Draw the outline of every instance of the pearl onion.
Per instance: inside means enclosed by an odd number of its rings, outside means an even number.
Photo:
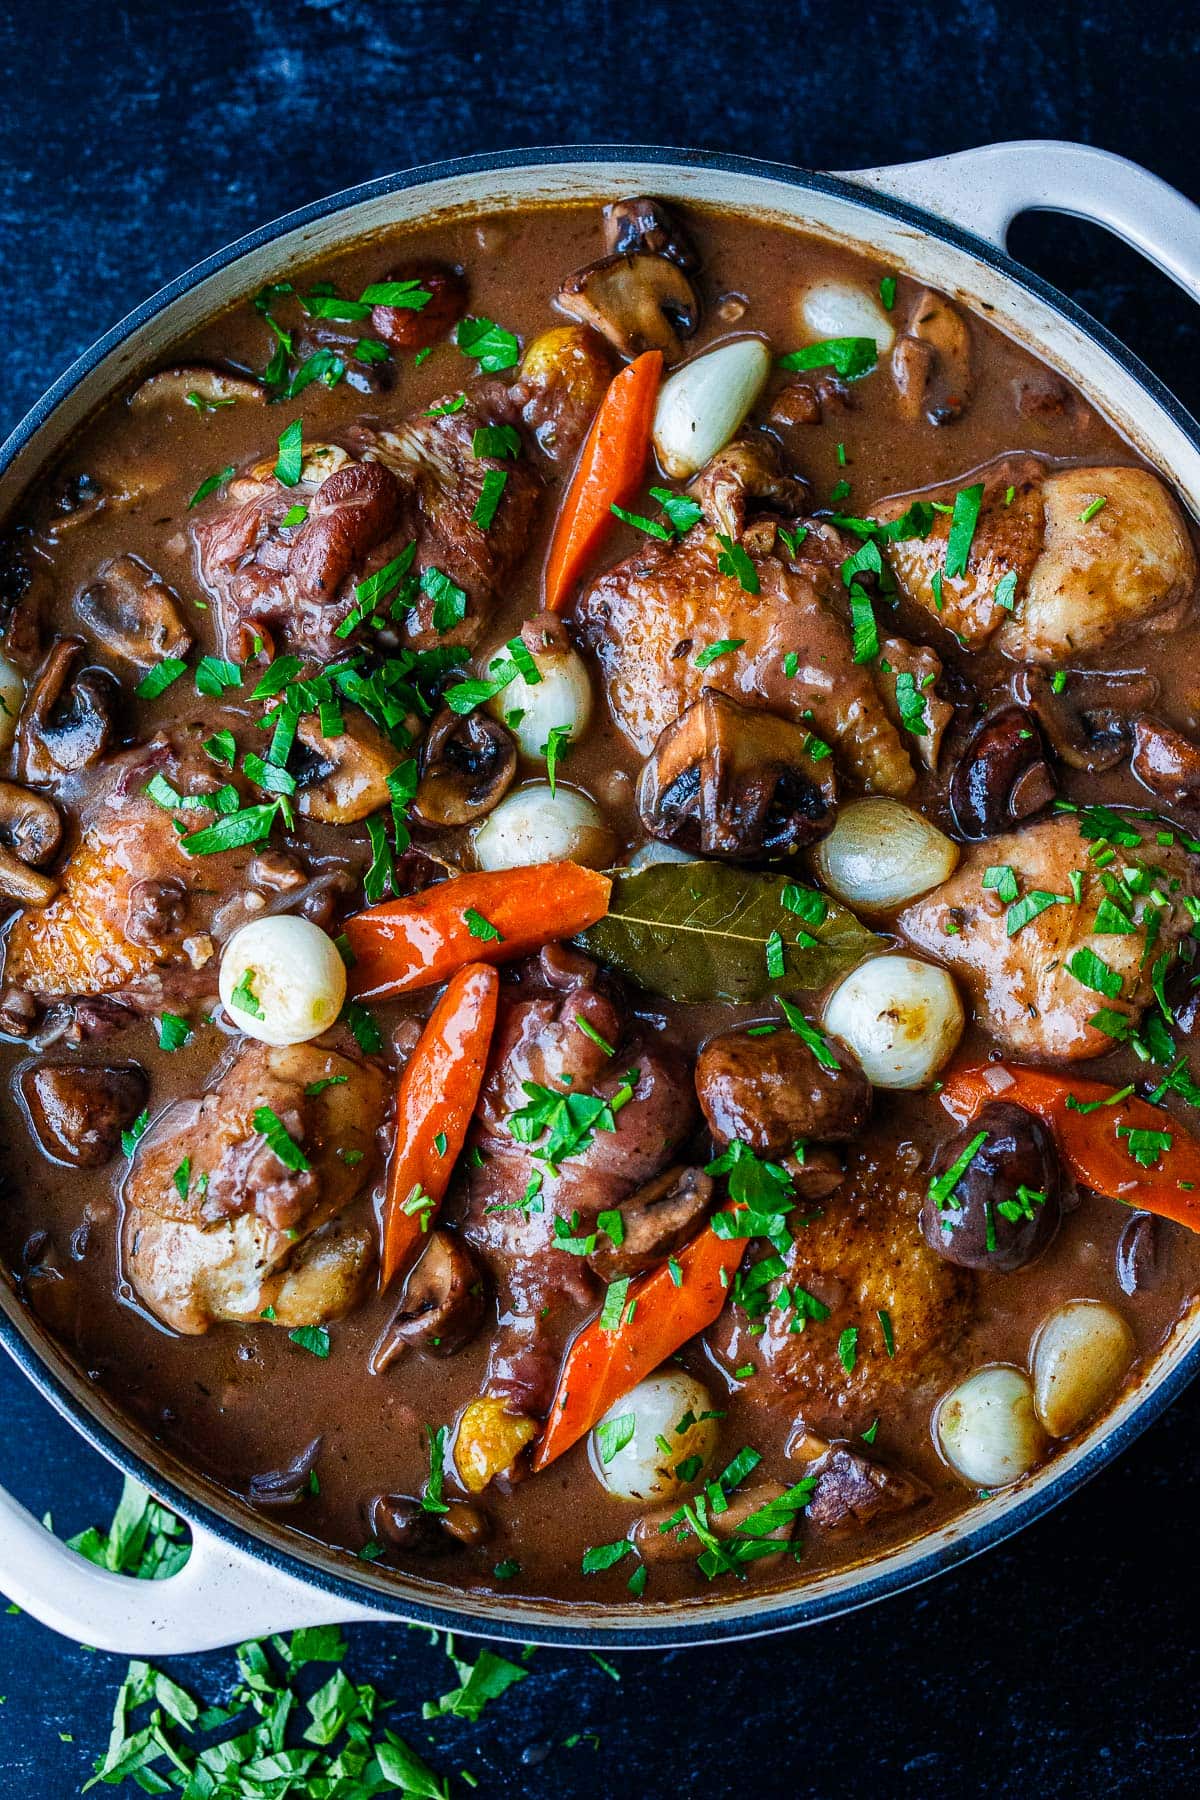
[[[1044,1452],[1046,1440],[1035,1413],[1032,1387],[1023,1370],[1000,1364],[983,1367],[944,1396],[935,1415],[936,1438],[947,1461],[969,1486],[988,1490],[1009,1485],[1026,1473]]]
[[[21,675],[7,659],[0,655],[0,752],[6,751],[12,744],[15,734],[17,721],[24,697],[24,685]]]
[[[530,684],[520,673],[487,703],[492,714],[508,726],[522,755],[532,761],[546,762],[544,746],[549,742],[552,729],[567,727],[567,741],[574,742],[582,736],[590,721],[593,703],[591,681],[583,658],[571,647],[565,649],[547,648],[531,653],[542,680]],[[498,651],[498,659],[506,659],[507,651]]]
[[[869,959],[845,977],[826,1002],[823,1022],[826,1030],[848,1045],[870,1081],[877,1087],[905,1090],[926,1086],[952,1054],[964,1030],[964,1012],[952,979],[943,968],[906,955],[884,954]]]
[[[246,1034],[274,1047],[309,1042],[330,1028],[341,1011],[346,995],[346,969],[333,941],[322,929],[303,917],[282,914],[244,924],[230,938],[223,952],[219,981],[220,999],[231,1020]],[[246,980],[261,1017],[248,1008],[244,984]],[[234,993],[241,988],[241,1001]]]
[[[478,866],[486,871],[568,860],[599,869],[610,865],[615,854],[615,837],[590,797],[559,782],[553,794],[548,783],[532,783],[507,795],[475,831],[473,845]]]
[[[678,1466],[698,1454],[706,1465],[718,1444],[718,1421],[700,1416],[712,1409],[711,1396],[702,1384],[678,1368],[661,1370],[641,1382],[610,1408],[591,1435],[590,1450],[593,1471],[604,1487],[617,1498],[637,1502],[666,1500],[690,1484],[676,1473]],[[634,1427],[627,1443],[604,1459],[605,1444],[625,1436],[631,1419]],[[660,1439],[670,1447],[664,1453]],[[606,1433],[604,1427],[613,1426],[614,1432]],[[699,1469],[691,1482],[700,1478]]]

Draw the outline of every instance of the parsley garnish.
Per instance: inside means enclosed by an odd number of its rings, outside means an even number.
[[[270,1106],[263,1105],[256,1108],[253,1115],[253,1123],[255,1130],[262,1134],[273,1153],[289,1170],[299,1173],[308,1172],[311,1166],[300,1145],[296,1143],[279,1117]]]
[[[194,492],[187,504],[189,510],[198,505],[211,494],[221,488],[233,478],[235,471],[234,465],[229,465],[217,473],[205,479]]]
[[[944,571],[947,578],[961,577],[966,573],[974,534],[979,515],[983,492],[983,483],[978,483],[956,492],[945,556]]]
[[[736,579],[743,590],[755,596],[760,592],[759,578],[753,562],[743,546],[726,534],[718,532],[716,537],[722,549],[717,560],[717,566],[720,573]]]
[[[287,1332],[289,1340],[320,1359],[326,1359],[330,1356],[331,1342],[329,1331],[324,1326],[302,1326]]]
[[[488,318],[467,316],[459,323],[455,336],[456,345],[464,355],[477,361],[481,372],[498,373],[516,365],[520,358],[520,347],[517,337]]]
[[[721,657],[741,647],[746,640],[740,639],[722,639],[702,649],[694,658],[695,666],[700,669],[705,669]]]
[[[279,436],[277,459],[273,471],[276,479],[285,487],[293,487],[299,482],[303,467],[302,420],[296,419],[289,424]]]
[[[160,1049],[170,1053],[183,1047],[191,1035],[191,1028],[186,1019],[166,1011],[158,1021],[158,1041]]]
[[[488,920],[474,908],[466,908],[462,916],[471,937],[481,941],[503,942],[503,934]]]
[[[869,373],[876,367],[878,353],[876,340],[872,337],[860,336],[847,336],[818,341],[779,358],[779,366],[790,371],[803,371],[832,367],[838,376],[847,380],[857,379]]]

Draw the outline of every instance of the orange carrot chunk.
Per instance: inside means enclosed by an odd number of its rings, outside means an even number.
[[[468,962],[497,963],[522,958],[548,943],[572,936],[605,916],[612,884],[608,876],[567,861],[458,876],[403,899],[381,903],[349,919],[344,930],[355,960],[349,972],[349,991],[359,1000],[380,1000],[444,981]]]
[[[478,962],[459,969],[437,1003],[400,1078],[397,1097],[395,1146],[389,1170],[383,1222],[381,1288],[386,1288],[420,1245],[439,1209],[474,1112],[484,1073],[496,1018],[499,978],[494,968]]]
[[[1061,1156],[1079,1183],[1114,1200],[1200,1230],[1200,1140],[1180,1127],[1174,1116],[1138,1097],[1096,1081],[1058,1075],[1039,1069],[990,1064],[962,1069],[949,1076],[941,1093],[942,1103],[962,1122],[968,1121],[993,1099],[1012,1103],[1036,1115],[1054,1135]]]
[[[745,1251],[746,1239],[720,1237],[710,1224],[672,1259],[630,1282],[626,1291],[612,1286],[601,1314],[578,1333],[566,1354],[546,1424],[532,1459],[535,1472],[547,1466],[587,1433],[614,1404],[719,1315],[727,1297],[729,1285]],[[738,1210],[739,1206],[726,1206],[724,1216]]]
[[[585,441],[572,479],[560,506],[545,568],[545,607],[559,612],[604,532],[612,525],[612,504],[626,505],[636,495],[646,462],[663,359],[660,350],[647,351],[618,373],[607,389]]]

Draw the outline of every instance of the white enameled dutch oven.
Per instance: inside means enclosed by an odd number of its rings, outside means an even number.
[[[648,192],[792,224],[871,251],[890,265],[986,310],[994,323],[1066,374],[1172,482],[1194,514],[1200,515],[1200,427],[1136,358],[1065,298],[1005,256],[1006,228],[1024,210],[1047,208],[1108,226],[1200,301],[1200,210],[1145,170],[1107,153],[1060,141],[1002,143],[921,163],[831,175],[704,152],[610,147],[531,151],[469,158],[387,177],[310,206],[248,236],[177,279],[105,336],[61,377],[0,449],[0,515],[82,422],[137,368],[168,359],[174,345],[207,317],[263,285],[367,235],[439,214]],[[1025,1482],[978,1504],[969,1515],[863,1565],[824,1575],[797,1591],[766,1594],[715,1588],[693,1602],[604,1608],[462,1593],[379,1569],[256,1515],[155,1447],[88,1383],[44,1332],[5,1279],[0,1279],[0,1339],[38,1388],[111,1461],[140,1479],[191,1524],[194,1550],[183,1572],[164,1582],[140,1582],[104,1572],[67,1549],[0,1489],[0,1588],[24,1609],[74,1639],[129,1654],[195,1651],[310,1623],[403,1620],[524,1641],[624,1648],[665,1646],[747,1636],[817,1621],[913,1585],[1007,1537],[1063,1499],[1142,1431],[1200,1368],[1200,1308],[1193,1313],[1115,1410]]]

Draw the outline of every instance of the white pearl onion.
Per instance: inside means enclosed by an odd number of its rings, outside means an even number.
[[[565,650],[548,649],[531,652],[541,680],[530,684],[520,673],[488,702],[488,710],[508,726],[522,755],[530,760],[544,762],[551,731],[558,727],[567,727],[567,741],[574,742],[584,734],[592,715],[593,698],[590,676],[582,658],[572,647]],[[507,654],[502,648],[496,656],[503,660]]]
[[[760,338],[748,337],[727,342],[683,365],[669,376],[659,391],[653,426],[653,443],[660,464],[668,475],[677,480],[693,475],[733,438],[760,394],[770,371],[771,359],[767,345]]]
[[[309,1042],[330,1028],[341,1011],[346,995],[346,968],[332,939],[309,919],[285,914],[252,921],[238,929],[229,939],[222,956],[219,980],[220,998],[228,1016],[244,1033],[274,1047]],[[235,993],[246,978],[261,1017],[234,999]]]
[[[1035,1337],[1032,1361],[1035,1406],[1039,1419],[1053,1438],[1066,1437],[1079,1428],[1111,1398],[1132,1362],[1135,1347],[1131,1331],[1121,1314],[1104,1302],[1085,1299],[1069,1301],[1048,1316]]]
[[[591,1467],[602,1485],[617,1498],[635,1502],[664,1501],[688,1485],[676,1472],[679,1465],[696,1454],[707,1464],[718,1441],[718,1421],[700,1416],[712,1408],[711,1396],[702,1384],[682,1369],[663,1369],[645,1379],[611,1407],[590,1436]],[[602,1455],[602,1426],[630,1416],[634,1420],[632,1437],[605,1462]],[[690,1420],[681,1432],[678,1427],[685,1419]],[[664,1451],[660,1438],[670,1447]]]
[[[686,864],[699,860],[673,845],[650,840],[640,846],[629,858],[628,869],[634,873],[639,873],[651,867],[662,864]]]
[[[1045,1438],[1035,1413],[1032,1387],[1023,1370],[1000,1364],[983,1367],[948,1393],[937,1408],[935,1423],[938,1443],[949,1465],[972,1487],[991,1490],[1012,1484],[1032,1467],[1045,1450]]]
[[[887,1089],[917,1089],[930,1083],[955,1050],[964,1029],[964,1012],[953,981],[945,969],[909,956],[889,953],[871,958],[849,973],[832,993],[824,1006],[824,1028],[849,1046],[872,1084]]]
[[[881,356],[891,349],[895,336],[894,327],[882,307],[864,287],[852,282],[829,281],[813,285],[805,291],[800,300],[800,315],[804,328],[813,341],[844,337],[873,337]]]
[[[12,744],[24,696],[24,684],[20,673],[6,658],[0,655],[0,752],[6,751]]]
[[[863,910],[888,910],[941,885],[952,875],[960,857],[959,847],[919,813],[893,799],[877,795],[850,801],[839,809],[834,829],[813,851],[813,862],[821,882],[839,899]]]
[[[475,830],[473,846],[478,866],[486,871],[568,860],[597,868],[608,867],[616,853],[615,838],[592,799],[559,781],[554,793],[546,782],[532,783],[507,794]]]

